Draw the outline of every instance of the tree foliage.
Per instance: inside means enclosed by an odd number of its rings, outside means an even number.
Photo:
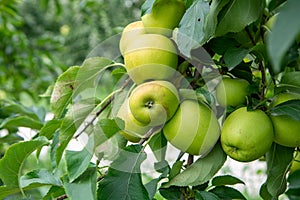
[[[105,39],[112,37],[113,45],[120,37],[114,37],[123,27],[151,10],[154,0],[124,2],[131,4],[126,6],[117,1],[106,2],[102,1],[25,1],[20,4],[16,1],[0,1],[0,85],[0,198],[7,199],[19,198],[56,199],[149,199],[246,199],[245,195],[235,188],[235,184],[248,184],[230,174],[222,176],[215,175],[225,164],[227,157],[218,141],[208,154],[197,157],[180,152],[172,164],[167,158],[169,154],[168,142],[161,131],[152,132],[136,144],[130,143],[118,132],[124,128],[124,122],[116,117],[116,113],[135,85],[128,77],[121,56],[113,58],[102,54],[118,49],[118,45],[111,49],[106,47]],[[205,83],[220,74],[246,79],[250,83],[247,104],[248,109],[260,109],[269,115],[286,115],[299,122],[299,100],[292,100],[271,108],[270,103],[275,95],[285,91],[300,93],[300,78],[299,37],[300,33],[299,14],[300,3],[296,0],[269,1],[249,0],[185,0],[186,11],[177,28],[173,30],[172,40],[178,48],[181,62],[178,70],[195,89],[197,96],[210,105],[215,104],[216,99]],[[262,159],[267,165],[265,182],[260,184],[260,196],[264,199],[278,199],[283,193],[290,199],[299,199],[300,177],[299,170],[290,174],[289,170],[299,149],[279,145],[274,142],[272,146]],[[28,93],[37,103],[39,96],[48,89],[43,97],[48,106],[27,106],[22,104],[22,93]],[[20,127],[28,127],[36,134],[26,142],[18,133]],[[214,108],[221,121],[236,108],[229,107],[225,110],[217,106]],[[34,167],[26,164],[35,152],[35,159],[47,165]],[[69,149],[71,142],[77,140],[82,144],[80,149]],[[210,71],[203,71],[205,65],[214,65]],[[269,20],[275,16],[276,20],[271,26]],[[149,182],[145,177],[153,174]],[[46,114],[53,116],[49,121]]]

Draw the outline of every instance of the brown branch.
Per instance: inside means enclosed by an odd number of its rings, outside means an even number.
[[[187,165],[188,166],[192,165],[194,161],[194,156],[190,154],[189,154],[188,158]]]
[[[245,30],[248,36],[251,41],[251,42],[255,47],[256,43],[251,33],[250,32],[249,28],[247,27],[246,26]]]
[[[258,67],[261,72],[261,79],[262,79],[261,81],[262,87],[260,95],[260,100],[264,100],[265,96],[265,92],[267,84],[266,83],[266,76],[265,69],[263,65],[262,61],[259,61],[259,63]]]

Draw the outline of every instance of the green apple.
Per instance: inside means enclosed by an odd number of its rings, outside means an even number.
[[[128,44],[135,40],[136,36],[146,33],[143,25],[142,21],[136,21],[127,25],[123,30],[120,41],[119,46],[121,54],[124,55],[124,52]]]
[[[141,139],[152,127],[150,126],[145,125],[136,120],[133,116],[130,110],[129,105],[129,101],[127,98],[124,103],[121,106],[117,114],[117,117],[121,118],[124,121],[125,125],[124,129],[120,131],[120,134],[124,136],[127,140],[135,143],[140,141]]]
[[[179,104],[179,97],[178,92],[176,88],[172,83],[165,81],[150,81],[137,86],[130,95],[129,100],[129,106],[132,113],[135,118],[136,119],[143,124],[148,125],[154,126],[158,126],[163,124],[173,116],[177,109]]]
[[[172,145],[180,150],[193,155],[203,155],[209,152],[213,147],[219,138],[220,134],[220,127],[217,119],[214,113],[207,105],[191,98],[186,98],[182,97],[183,100],[180,105],[179,108],[173,117],[163,128],[163,132],[166,138]]]
[[[173,29],[178,26],[180,21],[184,14],[186,9],[185,6],[184,2],[181,0],[156,0],[152,7],[152,8],[151,12],[146,14],[142,17],[142,21],[147,32],[150,33],[161,34],[167,36],[171,36]]]
[[[237,78],[230,78],[224,77],[217,86],[216,89],[216,97],[219,104],[224,107],[229,106],[235,107],[241,105],[243,105],[246,101],[247,92],[247,88],[249,84],[246,80]]]
[[[171,80],[176,72],[178,61],[177,51],[174,45],[170,39],[164,36],[156,34],[143,34],[136,36],[135,40],[128,44],[126,49],[124,53],[124,60],[126,69],[128,73],[135,83],[139,84],[148,80]]]
[[[232,158],[238,161],[245,162],[249,162],[257,159],[264,155],[268,151],[272,144],[274,139],[273,128],[272,123],[270,119],[264,112],[260,110],[248,111],[246,107],[241,107],[233,112],[225,119],[222,130],[221,135],[221,141],[222,147],[226,154]]]
[[[299,147],[300,145],[300,121],[298,121],[286,115],[275,116],[271,115],[271,119],[274,127],[274,133],[275,139],[274,137],[275,142],[281,145],[289,147]],[[299,99],[300,101],[300,94],[292,93],[280,93],[274,97],[273,101],[270,106],[270,107],[274,107],[279,104],[285,102],[289,100]]]

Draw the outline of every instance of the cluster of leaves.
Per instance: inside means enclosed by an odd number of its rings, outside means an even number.
[[[162,133],[152,135],[147,142],[143,140],[138,144],[132,145],[117,133],[124,125],[120,119],[114,117],[115,112],[124,100],[133,84],[128,78],[123,64],[104,57],[93,57],[85,60],[82,65],[70,67],[57,79],[52,92],[50,104],[54,119],[45,122],[45,113],[40,110],[26,108],[15,102],[1,100],[1,121],[0,128],[9,131],[7,136],[0,138],[3,144],[8,144],[5,154],[1,151],[0,174],[2,185],[0,189],[0,198],[20,194],[24,196],[34,190],[47,188],[46,192],[40,194],[40,199],[154,199],[164,198],[169,199],[247,199],[231,185],[244,184],[242,180],[229,175],[223,176],[215,176],[226,161],[226,155],[218,143],[209,154],[192,162],[191,156],[186,164],[181,153],[171,167],[166,160],[167,142]],[[271,0],[267,2],[258,0],[214,0],[210,1],[198,0],[186,0],[187,10],[174,34],[173,38],[182,56],[192,63],[194,60],[206,64],[204,58],[198,55],[203,46],[210,54],[222,74],[228,74],[248,80],[254,88],[248,102],[252,106],[265,108],[269,98],[281,91],[300,91],[299,55],[299,42],[295,41],[300,28],[298,18],[297,9],[300,5],[298,0],[282,1]],[[295,172],[287,178],[288,173],[295,149],[274,144],[265,157],[267,165],[267,179],[261,188],[260,195],[265,199],[275,199],[285,192],[292,199],[299,198],[299,173]],[[48,146],[50,157],[50,169],[40,168],[23,171],[23,166],[30,155],[35,152],[39,157],[43,146]],[[147,183],[143,179],[142,163],[147,159],[148,153],[144,149],[149,146],[157,161],[152,164],[158,176]],[[269,110],[273,114],[287,114],[299,120],[299,101]],[[15,134],[18,127],[27,127],[38,131],[30,141],[18,142],[22,139]],[[83,149],[77,151],[65,149],[73,138],[80,140],[86,139]],[[266,21],[278,12],[280,13],[272,31],[265,27]],[[188,73],[187,78],[196,86],[201,86],[201,79],[193,73]],[[150,8],[155,1],[149,0],[142,6],[142,13]],[[253,71],[259,71],[261,78],[253,78]],[[198,92],[206,94],[203,88],[198,88]],[[288,25],[285,21],[294,21],[294,25]],[[283,34],[280,30],[284,30],[290,34]],[[198,66],[187,66],[191,69]],[[92,160],[95,155],[96,161]]]

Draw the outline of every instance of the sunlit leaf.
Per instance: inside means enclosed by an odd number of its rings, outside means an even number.
[[[14,187],[22,189],[19,180],[22,174],[22,167],[27,157],[36,150],[42,147],[43,146],[48,144],[48,140],[44,137],[39,137],[34,140],[23,142],[18,143],[11,145],[9,149],[6,152],[4,156],[0,161],[0,177],[1,179],[7,187]]]
[[[78,66],[74,66],[69,68],[69,69],[59,76],[55,83],[53,91],[51,96],[50,103],[52,111],[57,118],[61,118],[65,112],[65,110],[72,99],[72,94],[74,89],[75,79],[77,75],[77,73],[80,67]]]

